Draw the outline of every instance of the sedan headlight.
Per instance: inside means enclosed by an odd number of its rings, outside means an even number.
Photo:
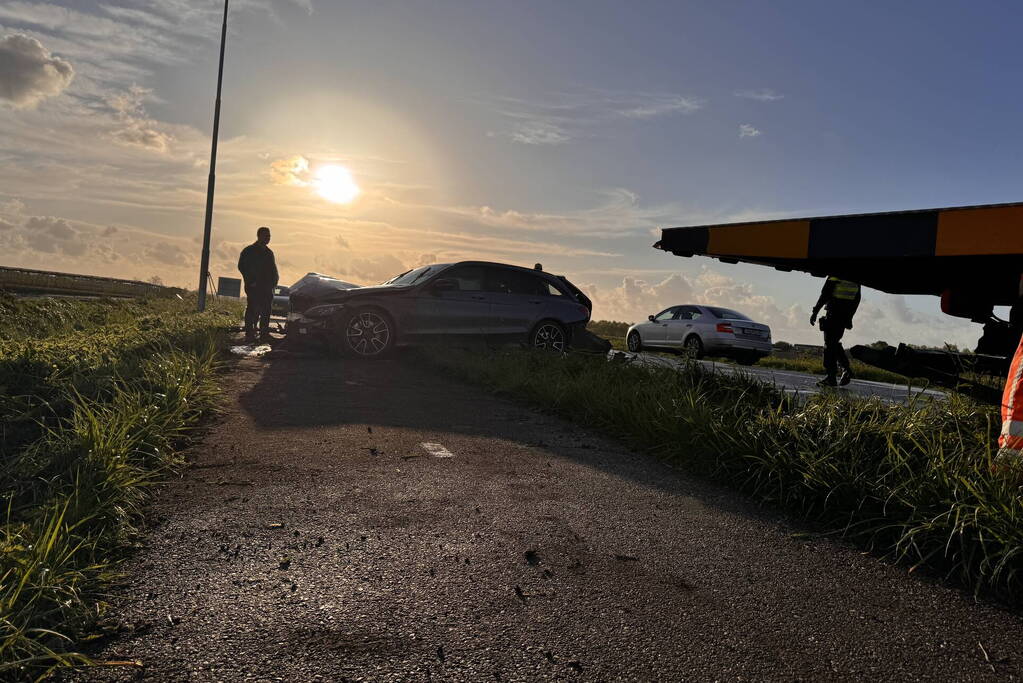
[[[310,318],[320,318],[329,316],[344,308],[346,304],[325,304],[321,305],[315,306],[307,310],[304,315]]]

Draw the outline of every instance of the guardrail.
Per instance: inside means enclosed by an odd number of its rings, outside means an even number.
[[[13,268],[0,266],[0,290],[28,293],[62,294],[88,296],[133,297],[167,294],[172,288],[139,281],[19,268]]]

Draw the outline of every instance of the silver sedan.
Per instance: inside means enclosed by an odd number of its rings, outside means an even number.
[[[626,339],[629,350],[635,352],[648,348],[681,350],[696,358],[700,358],[706,355],[731,357],[743,364],[752,364],[771,353],[772,345],[770,328],[765,324],[759,323],[736,311],[722,307],[701,305],[681,305],[670,307],[655,315],[650,315],[647,321],[632,325],[628,330]]]

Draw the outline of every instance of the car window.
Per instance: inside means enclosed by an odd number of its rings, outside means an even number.
[[[665,310],[655,316],[654,319],[656,321],[665,321],[673,318],[676,308],[673,307]]]
[[[457,266],[441,273],[440,277],[446,279],[452,279],[457,281],[459,286],[459,291],[482,291],[484,278],[483,268],[479,266]]]
[[[556,287],[554,284],[548,281],[543,281],[543,284],[545,287],[549,296],[558,297],[567,297],[567,295]]]
[[[712,315],[720,319],[752,320],[750,318],[734,310],[720,307],[708,306],[703,307]]]
[[[530,273],[504,268],[486,268],[486,289],[491,292],[532,296],[550,296],[550,290],[547,281]]]

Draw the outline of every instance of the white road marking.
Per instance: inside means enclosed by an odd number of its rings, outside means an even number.
[[[451,458],[455,457],[454,454],[441,444],[440,443],[424,442],[419,445],[424,449],[435,457],[440,458]]]

